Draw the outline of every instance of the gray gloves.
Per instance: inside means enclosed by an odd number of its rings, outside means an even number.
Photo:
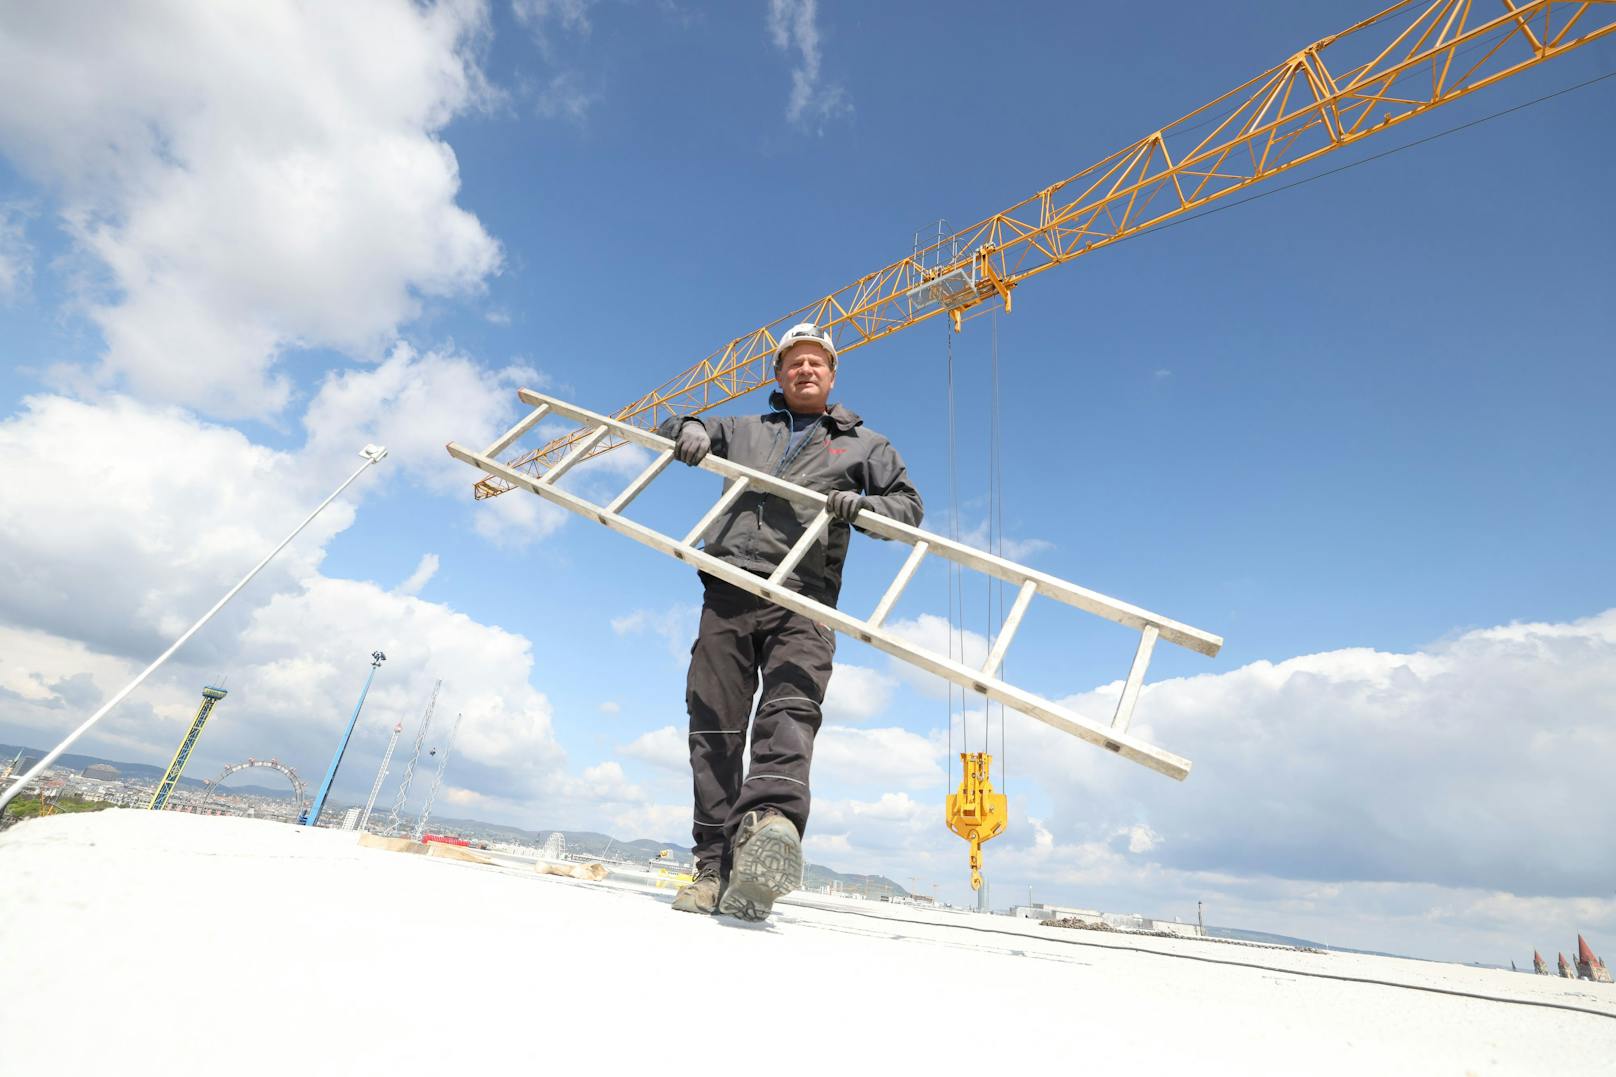
[[[845,522],[851,523],[864,506],[865,498],[855,491],[833,491],[827,495],[827,510],[833,518]]]
[[[676,440],[674,454],[679,461],[690,466],[697,466],[711,449],[711,439],[703,423],[697,420],[683,422]]]

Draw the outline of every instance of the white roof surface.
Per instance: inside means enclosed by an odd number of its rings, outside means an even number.
[[[787,900],[765,926],[671,912],[671,894],[611,878],[598,884],[535,874],[528,865],[476,865],[359,847],[355,834],[242,819],[119,810],[25,822],[0,835],[0,961],[8,985],[0,1009],[0,1071],[11,1073],[326,1074],[660,1072],[714,1074],[872,1073],[899,1065],[929,1074],[980,1073],[1509,1074],[1616,1072],[1616,990],[1606,985],[1407,960],[1047,928],[1028,921],[805,895]]]

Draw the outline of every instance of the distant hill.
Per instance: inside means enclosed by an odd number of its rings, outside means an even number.
[[[98,764],[109,765],[119,770],[122,776],[156,781],[161,779],[167,767],[113,760],[66,752],[56,760],[55,766],[80,772],[92,765]],[[16,745],[0,745],[0,755],[7,762],[20,751],[25,759],[37,760],[44,757],[47,750]],[[201,780],[182,776],[179,784],[198,787],[205,783]]]
[[[1307,948],[1373,956],[1392,957],[1414,960],[1427,960],[1420,958],[1413,958],[1408,955],[1339,946],[1272,933],[1235,928],[1207,926],[1204,931],[1211,937],[1290,947]]]
[[[668,849],[671,861],[687,866],[692,863],[687,845],[684,841],[658,841],[647,839],[622,840],[600,832],[560,830],[569,852],[592,857],[620,856],[630,861],[647,861]],[[821,865],[806,863],[804,869],[804,886],[810,888],[824,887],[834,882],[853,892],[869,894],[872,898],[884,895],[908,896],[908,891],[884,876],[845,874]],[[541,844],[556,830],[545,829],[531,831],[515,827],[445,817],[432,820],[433,829],[451,830],[462,837]]]
[[[89,766],[99,764],[112,766],[119,771],[121,777],[139,779],[155,782],[161,780],[167,767],[113,760],[72,753],[65,753],[56,761],[55,766],[81,773]],[[239,785],[229,782],[222,788],[231,793],[291,800],[293,792],[289,784],[277,788],[252,785]],[[15,745],[0,744],[0,763],[8,761],[20,751],[25,759],[41,759],[47,750]],[[206,783],[212,781],[216,774],[210,773],[204,778],[182,776],[178,784],[182,787],[200,790]]]
[[[1298,948],[1327,949],[1325,944],[1303,939],[1272,933],[1235,928],[1207,926],[1204,933],[1209,937],[1251,942],[1279,946]]]

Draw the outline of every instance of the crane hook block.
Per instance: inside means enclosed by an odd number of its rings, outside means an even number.
[[[970,843],[969,858],[973,891],[981,888],[981,844],[1002,833],[1007,822],[1008,810],[1007,795],[994,793],[990,778],[992,756],[986,753],[960,753],[962,764],[962,777],[958,792],[947,796],[946,821],[950,830]]]

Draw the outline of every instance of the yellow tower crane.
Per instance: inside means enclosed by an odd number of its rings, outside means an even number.
[[[1005,210],[731,340],[684,371],[613,413],[616,419],[650,430],[671,414],[699,414],[770,383],[772,356],[780,331],[807,320],[831,331],[839,356],[945,312],[959,326],[967,309],[992,299],[1010,308],[1013,289],[1037,274],[1172,220],[1616,32],[1616,0],[1503,0],[1487,6],[1468,0],[1403,0],[1339,33],[1313,43],[1274,67],[1144,138]],[[579,429],[506,462],[511,469],[536,477],[546,473],[586,432]],[[498,496],[512,487],[499,478],[485,477],[474,487],[477,499]],[[623,444],[609,435],[592,446],[585,459]]]
[[[723,345],[687,369],[613,413],[622,422],[652,430],[668,416],[702,413],[770,383],[777,336],[788,326],[806,321],[830,330],[840,356],[945,312],[959,330],[967,310],[992,300],[1011,310],[1013,290],[1028,278],[1197,210],[1616,32],[1616,0],[1500,0],[1494,5],[1465,0],[1404,0],[1336,34],[1325,37],[1200,108],[1005,210],[864,276]],[[971,845],[972,886],[980,887],[981,843],[1004,831],[1007,797],[992,790],[987,753],[963,753],[960,789],[947,797],[946,823]],[[587,432],[582,428],[507,461],[508,468],[537,478],[556,465]],[[484,477],[475,486],[476,499],[495,497],[513,488],[499,477]],[[577,462],[621,445],[621,437],[598,437]]]

